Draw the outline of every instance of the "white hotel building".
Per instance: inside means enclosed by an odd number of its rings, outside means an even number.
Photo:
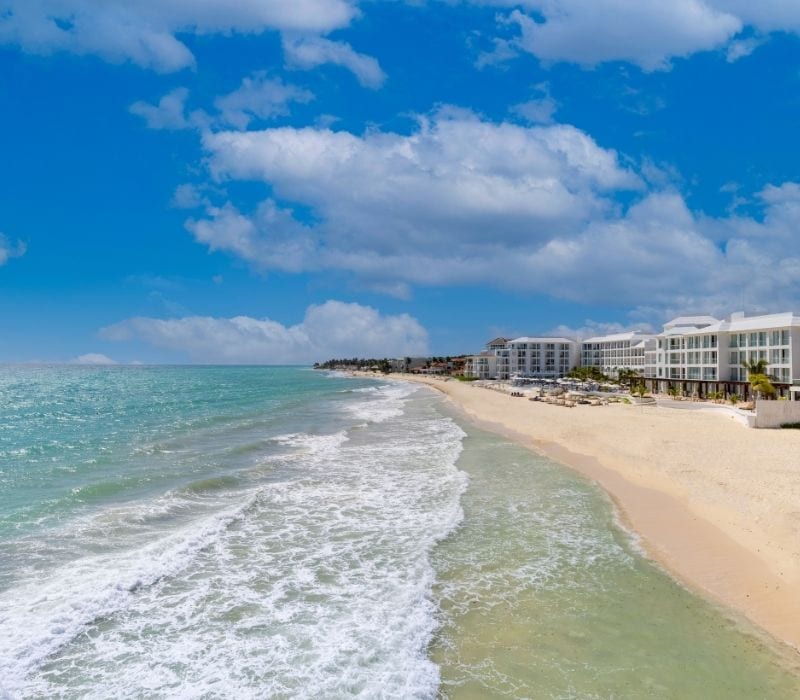
[[[581,342],[581,350],[580,365],[588,367],[596,367],[605,374],[612,377],[618,376],[620,370],[633,370],[645,377],[655,376],[656,342],[656,336],[635,332],[630,332],[589,338]]]
[[[657,340],[655,389],[662,392],[673,386],[686,393],[704,396],[713,390],[749,395],[748,371],[741,366],[743,361],[764,360],[767,364],[767,371],[782,396],[793,394],[796,399],[800,390],[800,317],[790,312],[749,317],[740,312],[732,314],[727,320],[718,320],[712,317],[681,317],[667,323]]]
[[[578,364],[578,344],[570,339],[558,337],[522,337],[511,340],[499,338],[489,342],[486,352],[467,358],[464,375],[483,379],[490,378],[505,380],[516,376],[530,378],[547,378],[554,379],[565,375]]]

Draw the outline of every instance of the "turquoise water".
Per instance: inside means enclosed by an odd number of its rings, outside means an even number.
[[[0,376],[0,697],[325,697],[798,697],[797,677],[778,649],[676,585],[639,555],[631,540],[614,522],[612,507],[600,492],[568,471],[490,435],[459,424],[434,394],[411,385],[349,378],[297,368],[163,367],[118,368],[5,367]]]

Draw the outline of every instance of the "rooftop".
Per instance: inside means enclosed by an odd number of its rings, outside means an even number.
[[[586,343],[617,342],[622,341],[644,341],[656,337],[651,334],[645,334],[638,331],[627,332],[587,338],[581,342]]]
[[[521,337],[508,341],[510,343],[572,343],[575,341],[561,337]]]

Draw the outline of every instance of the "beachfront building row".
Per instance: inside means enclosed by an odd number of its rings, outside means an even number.
[[[565,338],[495,338],[482,354],[466,359],[465,374],[480,379],[524,377],[554,378],[562,376],[578,365],[596,367],[613,378],[622,370],[632,370],[639,374],[651,390],[665,392],[672,388],[689,395],[707,396],[711,391],[749,396],[748,371],[741,365],[745,362],[764,360],[780,395],[800,399],[800,316],[790,312],[752,316],[739,312],[723,320],[708,316],[686,316],[676,318],[665,324],[660,334],[633,332],[588,338],[579,343]]]

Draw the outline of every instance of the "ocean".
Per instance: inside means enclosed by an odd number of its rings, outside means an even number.
[[[258,367],[0,367],[0,698],[500,698],[794,698],[800,696],[800,678],[794,656],[740,620],[682,588],[642,555],[635,539],[617,523],[612,504],[598,488],[567,469],[464,422],[438,394],[415,385],[294,368]]]

